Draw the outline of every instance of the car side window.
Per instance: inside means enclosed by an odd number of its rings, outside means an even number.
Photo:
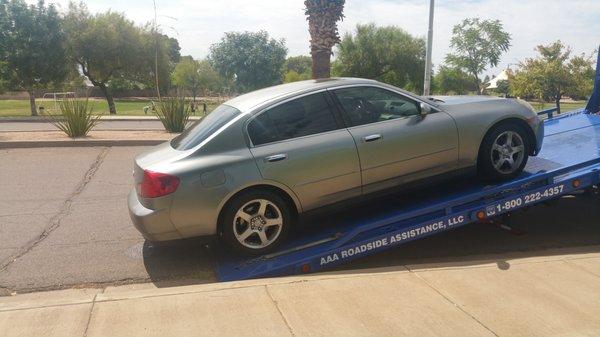
[[[284,103],[262,113],[251,121],[248,126],[248,133],[251,140],[254,145],[258,145],[300,137],[334,130],[338,128],[331,106],[328,103],[323,93],[319,93],[306,96]]]
[[[352,87],[339,89],[333,91],[343,108],[350,122],[351,126],[356,126],[399,118],[417,115],[420,113],[419,104],[409,98],[391,91],[380,88],[372,87]]]

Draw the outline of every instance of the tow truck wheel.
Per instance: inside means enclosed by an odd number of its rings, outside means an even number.
[[[529,155],[531,146],[526,132],[521,125],[514,123],[504,123],[493,128],[485,137],[482,144],[479,155],[479,170],[484,178],[493,181],[504,181],[516,178],[523,170],[527,162]]]
[[[291,225],[291,213],[287,204],[279,195],[270,191],[250,191],[234,198],[229,204],[226,209],[220,225],[223,240],[236,251],[248,255],[262,255],[273,251],[284,241]]]

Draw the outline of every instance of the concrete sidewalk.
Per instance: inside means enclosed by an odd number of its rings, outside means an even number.
[[[99,118],[103,121],[157,121],[158,117],[152,113],[147,115],[103,115]],[[0,117],[0,123],[29,123],[27,122],[36,123],[49,123],[48,118],[41,116],[15,116],[13,117]],[[202,118],[204,116],[195,115],[191,115],[189,120],[197,120]]]
[[[589,247],[578,252],[574,250],[562,255],[549,252],[546,256],[536,257],[515,254],[509,259],[482,256],[478,262],[463,263],[459,261],[433,265],[403,266],[381,269],[342,271],[302,276],[165,288],[150,284],[110,287],[102,289],[79,289],[27,294],[0,298],[0,330],[4,336],[462,336],[599,336],[600,330],[600,245],[590,252]]]

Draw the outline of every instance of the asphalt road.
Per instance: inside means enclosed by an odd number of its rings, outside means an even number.
[[[142,121],[128,120],[109,120],[107,121],[100,121],[94,130],[163,130],[164,128],[159,120],[146,120]],[[37,121],[35,122],[8,122],[0,123],[0,132],[13,131],[50,131],[59,130],[51,122]]]
[[[139,282],[153,282],[160,286],[215,282],[213,251],[215,246],[199,240],[187,240],[158,245],[145,242],[130,223],[126,205],[126,195],[131,187],[132,157],[145,149],[140,147],[116,147],[112,148],[48,148],[0,150],[0,293]],[[546,206],[540,206],[516,214],[510,222],[526,232],[522,235],[515,235],[491,225],[473,224],[444,234],[421,240],[347,264],[339,269],[353,269],[408,264],[431,264],[454,261],[458,264],[469,263],[473,255],[521,252],[525,255],[540,254],[540,250],[594,251],[600,248],[600,209],[597,198],[568,197]],[[345,215],[338,213],[314,221],[326,222]],[[375,206],[367,203],[360,207],[368,213]],[[511,266],[499,265],[501,269]]]

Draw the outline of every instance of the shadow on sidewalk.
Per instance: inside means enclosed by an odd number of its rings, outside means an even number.
[[[218,282],[214,270],[214,265],[210,247],[216,244],[215,240],[201,238],[203,239],[189,239],[164,242],[160,243],[145,241],[143,248],[143,259],[146,270],[152,282],[158,287],[167,287]]]
[[[522,233],[517,235],[491,224],[474,223],[451,231],[405,244],[401,246],[353,261],[332,270],[337,273],[355,273],[368,268],[404,269],[405,265],[412,269],[476,265],[485,262],[495,262],[500,270],[510,269],[509,259],[517,257],[522,258],[529,257],[600,252],[600,199],[591,197],[565,197],[546,205],[541,205],[515,213],[508,222]],[[158,287],[166,287],[205,283],[217,282],[212,253],[217,242],[204,239],[190,239],[157,244],[146,242],[143,249],[145,267],[153,283]],[[341,219],[351,215],[339,213]]]

